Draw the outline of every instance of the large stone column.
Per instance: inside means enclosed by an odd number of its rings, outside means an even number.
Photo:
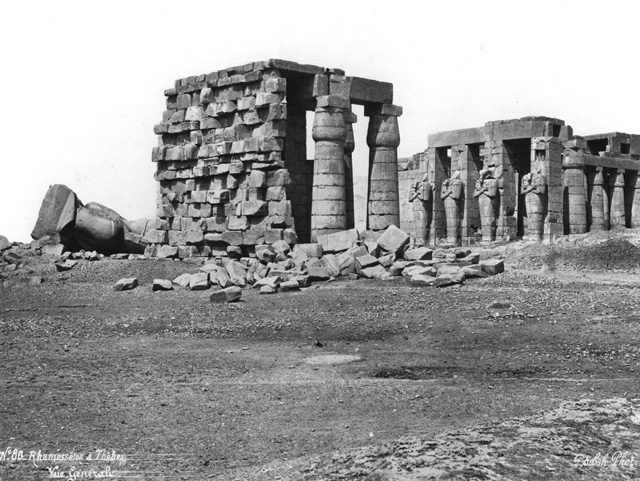
[[[369,117],[367,143],[370,149],[369,164],[369,176],[367,228],[374,230],[383,230],[391,225],[400,226],[397,163],[397,150],[400,140],[397,117],[402,114],[402,107],[386,104],[365,107],[365,115]]]
[[[618,230],[626,227],[626,214],[625,209],[624,186],[625,186],[624,175],[625,169],[618,169],[616,173],[615,180],[613,184],[611,200],[610,221],[612,230]],[[611,180],[615,178],[612,175]]]
[[[590,231],[601,231],[606,229],[605,224],[605,212],[604,197],[605,195],[603,187],[604,183],[602,167],[597,167],[589,176],[590,192],[589,203],[591,211],[591,222]]]
[[[312,198],[311,233],[311,240],[315,241],[318,235],[326,234],[346,229],[347,221],[345,170],[345,149],[344,144],[347,137],[347,131],[344,109],[333,106],[332,97],[317,97],[317,106],[315,113],[312,136],[315,142],[315,151]]]
[[[584,171],[585,162],[583,151],[567,149],[564,154],[563,165],[564,172],[563,179],[563,208],[564,234],[581,234],[586,232],[587,223],[586,208],[586,199]]]
[[[635,173],[635,179],[633,197],[632,205],[631,210],[631,220],[630,218],[631,227],[634,228],[640,227],[640,172]]]
[[[357,120],[357,116],[351,112],[346,112],[345,117],[347,132],[345,144],[345,160],[346,206],[347,218],[346,225],[347,229],[355,228],[353,177],[353,169],[352,154],[355,149],[355,144],[353,130],[353,125]]]

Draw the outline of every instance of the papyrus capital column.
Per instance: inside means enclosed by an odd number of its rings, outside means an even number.
[[[400,138],[397,117],[402,114],[402,107],[386,104],[377,104],[365,107],[365,115],[369,117],[367,144],[370,148],[367,228],[374,230],[383,230],[391,225],[400,226],[397,162],[397,148],[400,142]]]
[[[565,234],[581,234],[586,232],[587,223],[586,208],[586,200],[584,168],[585,164],[584,154],[582,150],[578,150],[566,149],[563,158],[563,210],[564,230]]]
[[[345,141],[347,137],[347,129],[345,119],[345,104],[339,99],[328,96],[322,96],[317,99],[312,135],[315,145],[311,222],[311,240],[315,241],[318,235],[326,234],[346,229],[347,223],[345,180]]]

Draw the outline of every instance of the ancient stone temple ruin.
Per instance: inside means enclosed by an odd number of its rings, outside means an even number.
[[[399,225],[397,151],[399,136],[397,117],[402,113],[401,107],[393,105],[393,86],[389,83],[344,75],[344,71],[278,60],[269,60],[177,80],[174,87],[165,91],[167,107],[161,122],[154,129],[159,136],[159,146],[153,149],[153,161],[157,163],[156,179],[159,183],[158,212],[160,227],[145,235],[151,246],[171,246],[179,257],[207,256],[225,252],[229,246],[242,246],[242,251],[250,251],[255,245],[274,242],[295,233],[302,243],[312,241],[325,234],[354,228],[352,154],[354,147],[352,124],[358,120],[351,110],[351,104],[363,105],[365,116],[369,117],[367,140],[370,153],[367,224],[369,229],[382,230],[391,225]],[[314,111],[313,136],[315,143],[315,159],[306,159],[306,111]]]
[[[436,133],[429,136],[427,150],[399,162],[400,227],[411,234],[419,243],[455,245],[521,238],[549,242],[561,235],[640,226],[640,136],[615,132],[581,137],[573,135],[572,128],[559,119],[544,117],[528,117],[520,119],[488,122],[482,127]]]

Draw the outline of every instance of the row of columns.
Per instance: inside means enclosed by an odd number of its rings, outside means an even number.
[[[564,178],[563,182],[565,234],[580,234],[589,231],[614,230],[628,227],[640,227],[640,177],[637,171],[627,171],[621,168],[608,168],[597,166],[588,171],[585,166],[584,155],[581,150],[567,150],[563,159]]]
[[[328,95],[317,97],[312,136],[315,143],[311,219],[311,241],[316,240],[318,236],[348,229],[354,227],[353,184],[352,154],[355,147],[352,124],[358,119],[351,111],[349,99]],[[369,178],[367,220],[367,229],[383,230],[392,225],[399,226],[399,211],[397,149],[400,139],[397,118],[402,112],[402,108],[389,104],[377,104],[365,107],[365,115],[369,117],[367,141],[370,150],[369,159]]]

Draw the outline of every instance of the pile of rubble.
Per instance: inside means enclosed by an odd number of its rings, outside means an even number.
[[[295,291],[308,286],[315,281],[326,281],[340,277],[386,280],[403,275],[412,285],[441,287],[463,283],[466,279],[484,277],[504,272],[504,262],[500,259],[479,260],[481,255],[463,247],[451,250],[410,247],[410,236],[395,226],[391,226],[383,232],[364,231],[360,233],[355,229],[319,236],[316,243],[298,243],[279,240],[273,243],[256,246],[255,257],[238,257],[232,248],[229,256],[206,260],[197,273],[184,273],[172,281],[155,279],[152,288],[156,290],[170,290],[175,285],[194,290],[205,290],[215,285],[219,288],[211,297],[212,302],[232,302],[240,299],[242,288],[251,286],[258,289],[262,294]],[[138,286],[135,278],[122,279],[114,286],[114,290],[127,290]]]

